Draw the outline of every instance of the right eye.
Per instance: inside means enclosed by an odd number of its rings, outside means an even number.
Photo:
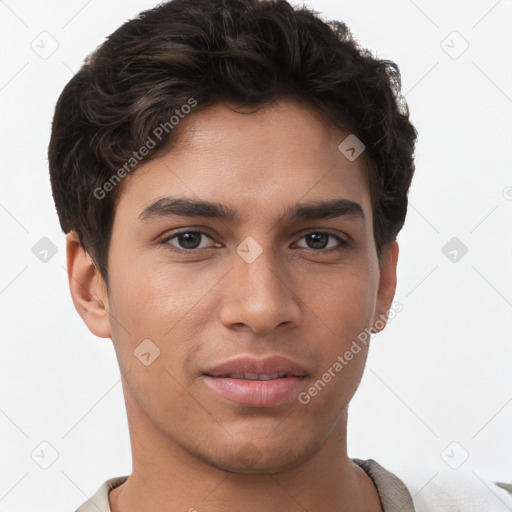
[[[175,233],[163,239],[160,243],[163,244],[170,245],[180,252],[193,252],[197,250],[214,247],[213,246],[207,247],[201,247],[202,237],[206,237],[213,241],[211,237],[204,232],[200,231],[193,231],[189,230]],[[177,245],[171,242],[172,240],[176,240]]]

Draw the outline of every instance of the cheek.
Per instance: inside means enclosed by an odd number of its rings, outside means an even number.
[[[112,295],[111,310],[114,316],[125,326],[127,331],[137,336],[161,338],[171,331],[182,320],[190,321],[193,317],[194,308],[207,288],[209,282],[214,280],[209,276],[202,276],[203,280],[186,270],[182,271],[178,268],[170,272],[172,265],[159,264],[157,269],[156,264],[144,263],[138,259],[131,262],[125,262],[112,273]]]
[[[304,295],[306,304],[312,304],[312,309],[318,317],[318,321],[325,324],[339,339],[347,341],[358,334],[371,324],[375,308],[377,288],[376,277],[372,270],[362,266],[358,268],[342,269],[338,272],[331,272],[325,275],[317,275],[304,287],[306,295]]]
[[[179,382],[185,385],[188,377],[184,371],[191,356],[197,349],[196,341],[202,337],[207,314],[204,310],[207,303],[204,295],[219,281],[219,277],[213,272],[206,273],[192,272],[192,266],[187,269],[171,269],[171,265],[143,263],[134,259],[130,262],[125,261],[111,271],[111,286],[112,294],[110,300],[111,325],[116,353],[122,372],[130,372],[128,379],[134,395],[141,396],[153,389],[158,389],[163,394],[180,394]],[[140,359],[145,357],[155,361],[146,367]],[[148,404],[153,397],[147,396]],[[149,352],[149,356],[141,355]]]
[[[320,362],[316,367],[309,386],[302,396],[301,403],[320,414],[325,414],[334,418],[350,401],[360,382],[366,361],[370,339],[370,328],[374,313],[376,288],[375,276],[366,269],[356,270],[352,269],[315,280],[315,293],[311,293],[313,282],[309,288],[309,303],[314,313],[311,317],[315,327],[307,330],[314,338],[315,346]]]

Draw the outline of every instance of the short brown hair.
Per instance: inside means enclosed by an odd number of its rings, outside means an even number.
[[[295,8],[283,0],[173,0],[141,13],[125,23],[91,54],[63,90],[56,105],[48,153],[52,191],[63,232],[74,230],[108,284],[107,257],[112,228],[115,199],[121,187],[103,187],[133,156],[133,152],[144,145],[157,126],[164,126],[175,111],[194,98],[197,110],[227,100],[255,108],[284,97],[296,99],[323,113],[333,124],[354,134],[365,144],[365,156],[368,162],[375,242],[379,258],[385,245],[394,239],[404,224],[407,208],[407,195],[414,171],[413,156],[417,133],[410,121],[408,108],[400,93],[400,71],[394,62],[376,59],[368,50],[360,48],[344,24],[337,21],[323,22],[315,11],[305,7]],[[162,135],[157,147],[144,160],[152,159],[163,149],[169,149],[175,135],[170,128]],[[103,192],[101,199],[95,193],[100,187]]]

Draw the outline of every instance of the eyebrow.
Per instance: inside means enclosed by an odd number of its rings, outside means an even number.
[[[240,219],[235,209],[220,203],[177,197],[163,197],[144,209],[138,217],[140,221],[147,221],[152,219],[171,216],[216,218],[224,220],[236,221]],[[314,220],[343,217],[354,217],[365,221],[365,214],[359,203],[346,199],[333,199],[329,200],[320,200],[304,204],[298,204],[287,208],[281,215],[281,222],[290,222],[294,220]]]

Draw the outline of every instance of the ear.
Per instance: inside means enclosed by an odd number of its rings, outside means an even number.
[[[396,238],[384,248],[381,258],[380,271],[380,278],[375,313],[371,329],[371,333],[377,333],[383,330],[387,323],[388,314],[395,294],[397,278],[396,271],[399,249]]]
[[[108,311],[109,311],[107,289],[102,277],[92,260],[81,244],[77,234],[73,231],[67,234],[66,243],[66,248],[69,286],[74,305],[79,314],[91,332],[100,338],[111,338],[111,332]]]

